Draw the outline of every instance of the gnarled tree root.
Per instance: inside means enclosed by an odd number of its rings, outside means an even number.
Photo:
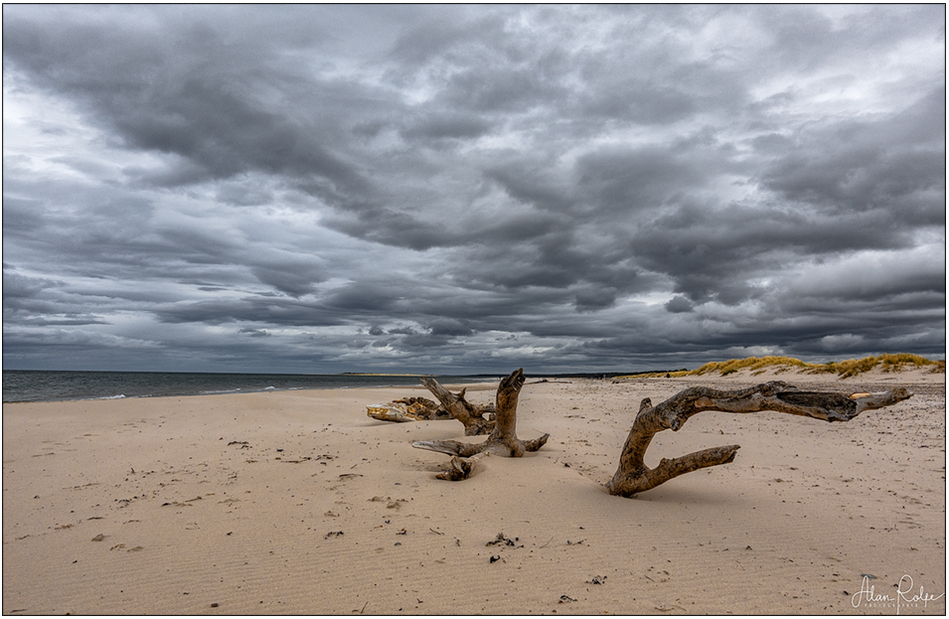
[[[767,410],[811,417],[831,422],[838,421],[847,422],[864,411],[889,406],[911,397],[912,393],[903,388],[872,394],[856,394],[850,397],[842,394],[803,391],[785,382],[775,381],[749,388],[729,391],[700,387],[689,388],[653,407],[649,399],[644,399],[622,451],[617,471],[606,486],[610,494],[628,497],[653,488],[680,475],[704,468],[731,462],[740,446],[734,445],[707,449],[676,458],[664,459],[653,469],[644,464],[644,454],[656,432],[668,429],[678,431],[691,416],[708,410],[738,413],[750,413]]]
[[[494,428],[486,441],[474,444],[451,440],[419,441],[413,442],[414,447],[452,455],[451,468],[436,476],[440,479],[455,481],[466,479],[471,475],[476,461],[491,454],[507,457],[521,457],[527,452],[539,450],[549,438],[549,433],[529,441],[523,441],[516,436],[516,411],[519,394],[524,382],[523,369],[519,369],[501,381],[498,387]]]

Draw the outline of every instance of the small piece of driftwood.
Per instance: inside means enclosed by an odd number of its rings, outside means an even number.
[[[375,404],[367,406],[367,416],[385,421],[404,423],[426,420],[449,420],[453,419],[450,413],[442,406],[429,399],[420,397],[409,397],[391,401],[386,404]]]

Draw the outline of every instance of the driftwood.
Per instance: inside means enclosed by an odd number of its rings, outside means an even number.
[[[651,468],[645,465],[643,458],[652,438],[657,432],[668,429],[678,431],[691,416],[703,411],[717,411],[739,413],[750,413],[767,410],[811,417],[827,421],[848,421],[864,411],[888,406],[909,398],[914,395],[903,387],[880,393],[859,393],[849,397],[843,394],[802,391],[785,382],[775,381],[744,389],[727,391],[701,387],[687,389],[653,407],[649,398],[644,399],[622,451],[617,471],[607,485],[610,494],[628,497],[655,487],[680,475],[704,468],[731,462],[740,446],[734,445],[711,448],[672,459],[662,459],[657,467]]]
[[[466,389],[462,389],[457,395],[452,393],[432,378],[422,378],[421,382],[439,401],[446,411],[465,426],[465,436],[488,434],[495,428],[495,422],[493,418],[484,415],[495,413],[495,407],[491,404],[485,405],[471,404],[465,398]]]
[[[425,398],[419,397],[409,397],[391,401],[386,404],[376,404],[367,406],[367,415],[376,419],[393,422],[411,422],[425,420],[449,420],[454,419],[445,407]]]
[[[500,382],[497,392],[495,422],[493,429],[485,442],[473,444],[451,440],[417,441],[413,443],[414,447],[452,455],[449,470],[436,476],[440,479],[458,481],[469,477],[477,460],[493,454],[508,457],[522,457],[526,452],[539,450],[549,438],[549,433],[530,441],[523,441],[516,436],[516,411],[519,394],[525,380],[522,369],[518,369]],[[466,436],[470,434],[466,425]]]

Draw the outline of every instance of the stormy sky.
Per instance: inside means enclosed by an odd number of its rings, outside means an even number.
[[[946,310],[945,5],[658,6],[480,5],[87,6],[3,6],[3,358],[6,369],[60,369],[303,372],[561,372],[696,367],[705,361],[776,354],[823,362],[897,351],[944,359]]]

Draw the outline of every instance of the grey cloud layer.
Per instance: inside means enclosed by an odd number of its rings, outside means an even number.
[[[945,347],[945,10],[943,6],[753,7],[699,6],[279,6],[11,6],[4,6],[4,358],[9,367],[116,367],[306,371],[499,371],[518,364],[541,371],[682,366],[731,355],[780,353],[819,359],[901,350],[941,357]]]

